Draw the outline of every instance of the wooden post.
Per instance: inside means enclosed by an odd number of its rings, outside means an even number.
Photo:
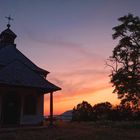
[[[53,92],[51,92],[50,95],[50,124],[52,127],[53,123]]]

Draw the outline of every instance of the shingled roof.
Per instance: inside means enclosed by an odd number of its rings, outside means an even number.
[[[60,90],[60,88],[51,83],[45,79],[35,72],[29,67],[25,64],[19,61],[20,60],[16,60],[6,66],[0,70],[0,84],[8,85],[13,86],[20,86],[33,88],[37,88],[41,90],[43,91],[41,92],[47,93],[55,91]]]
[[[0,46],[0,65],[6,66],[8,64],[14,61],[14,60],[18,60],[25,64],[33,70],[41,74],[47,75],[49,72],[40,68],[36,65],[24,55],[16,48],[16,45],[9,45],[5,46]]]
[[[0,85],[17,86],[31,88],[36,88],[42,91],[42,93],[47,93],[55,91],[60,90],[60,88],[51,83],[47,80],[46,81],[46,76],[49,72],[45,70],[40,68],[36,65],[24,55],[17,49],[15,44],[14,41],[17,36],[16,35],[10,28],[10,24],[7,24],[7,29],[2,32],[1,31],[0,38]]]

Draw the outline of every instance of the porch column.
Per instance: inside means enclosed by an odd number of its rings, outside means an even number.
[[[50,125],[53,125],[53,92],[51,92],[50,95]]]

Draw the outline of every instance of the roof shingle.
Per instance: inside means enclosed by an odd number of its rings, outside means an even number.
[[[15,86],[22,86],[27,87],[38,88],[42,90],[46,93],[55,91],[60,90],[60,88],[51,83],[45,79],[35,72],[30,68],[26,65],[18,60],[15,60],[15,61],[9,64],[0,70],[0,84],[3,84]]]

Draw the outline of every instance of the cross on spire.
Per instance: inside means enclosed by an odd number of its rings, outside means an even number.
[[[8,17],[5,17],[8,21],[7,27],[10,28],[10,21],[11,21],[15,19],[11,18],[10,14]]]

